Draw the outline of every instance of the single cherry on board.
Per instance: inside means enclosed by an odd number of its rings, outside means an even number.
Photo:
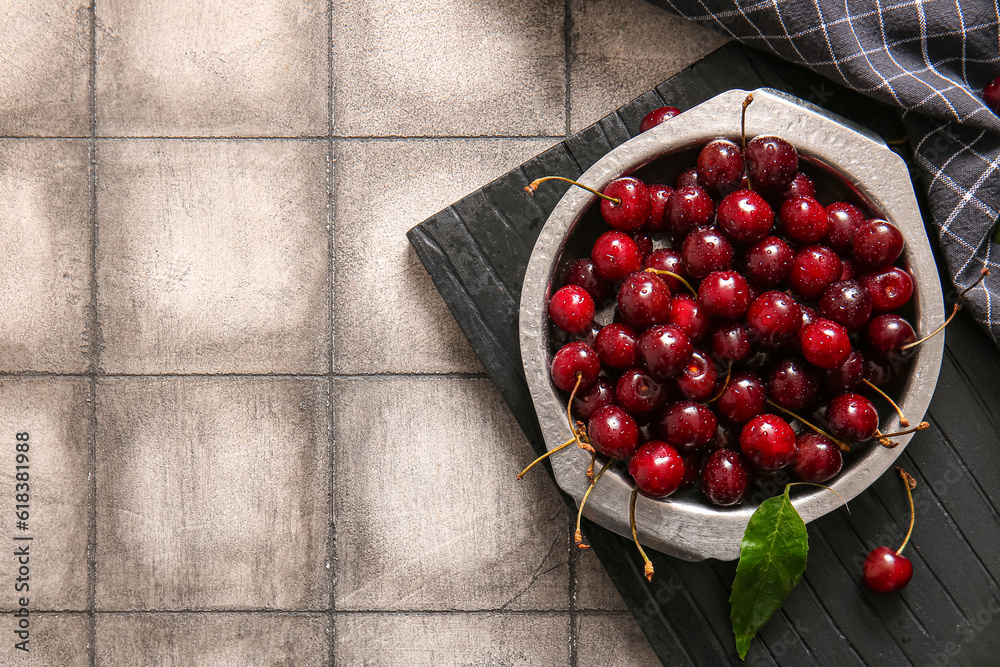
[[[863,567],[862,578],[864,583],[870,590],[880,593],[890,593],[898,591],[905,587],[912,578],[913,570],[912,562],[901,554],[912,534],[915,516],[915,510],[912,495],[912,491],[916,484],[915,479],[898,466],[897,469],[905,485],[911,513],[909,528],[902,544],[897,550],[893,551],[887,547],[878,547],[872,550],[866,558]]]

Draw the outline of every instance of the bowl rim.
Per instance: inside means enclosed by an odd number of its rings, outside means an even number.
[[[913,324],[918,331],[930,331],[944,318],[944,304],[940,280],[906,163],[875,134],[815,105],[769,87],[753,90],[755,99],[747,112],[747,136],[780,135],[808,156],[834,168],[855,191],[901,230],[906,240],[904,257],[915,283]],[[547,449],[554,449],[569,436],[565,405],[549,377],[549,349],[547,303],[566,239],[597,196],[571,186],[550,214],[537,239],[526,268],[519,311],[519,339],[525,375]],[[718,508],[684,499],[652,499],[639,494],[635,511],[640,540],[645,545],[685,560],[736,560],[742,535],[755,507],[745,503],[733,508]],[[739,132],[742,103],[750,91],[734,89],[718,95],[610,150],[577,180],[599,191],[615,178],[634,171],[660,157]],[[916,423],[927,412],[943,359],[944,337],[939,335],[917,348],[910,373],[902,388],[902,410]],[[583,515],[612,531],[631,538],[627,507],[633,484],[614,474],[592,490]],[[850,469],[837,476],[829,486],[847,500],[856,497],[888,469],[913,437],[907,434],[894,449],[868,444]],[[550,459],[558,485],[579,503],[588,486],[584,473],[590,455],[575,447]],[[794,493],[794,504],[806,523],[841,507],[844,502],[826,490],[806,487]],[[886,433],[900,428],[895,413],[879,425]]]

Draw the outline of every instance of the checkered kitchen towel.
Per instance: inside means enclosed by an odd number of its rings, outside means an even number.
[[[903,109],[903,119],[920,166],[933,217],[954,283],[960,289],[977,281],[985,265],[993,272],[983,284],[969,293],[967,308],[1000,345],[1000,232],[995,233],[1000,205],[1000,119],[983,104],[980,93],[1000,72],[1000,0],[764,0],[759,2],[726,0],[651,0],[654,4],[742,42],[807,67],[843,85]]]

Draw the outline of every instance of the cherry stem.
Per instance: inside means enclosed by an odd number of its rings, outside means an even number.
[[[879,394],[892,405],[899,417],[900,425],[905,428],[909,426],[909,422],[903,414],[899,406],[888,395],[875,385],[865,378],[861,381]]]
[[[589,545],[584,544],[582,536],[581,525],[583,510],[591,492],[594,488],[601,477],[604,473],[613,463],[614,459],[609,459],[599,471],[592,481],[582,499],[579,507],[574,536],[574,541],[578,548],[585,549],[590,548]]]
[[[901,555],[901,553],[907,544],[912,534],[915,520],[915,509],[912,494],[912,490],[916,485],[916,480],[904,470],[900,467],[895,467],[903,481],[906,488],[911,514],[909,528],[902,544],[895,552],[897,555]]]
[[[793,417],[821,435],[829,439],[842,451],[849,452],[851,447],[803,418],[797,414],[781,406],[770,399],[766,399],[767,403],[772,406]]]
[[[944,323],[928,335],[916,341],[901,346],[899,350],[904,351],[917,346],[925,342],[939,333],[948,325],[957,314],[962,306],[962,301],[966,294],[980,284],[990,273],[989,268],[983,268],[979,278],[971,285],[961,291],[956,300],[951,313]]]
[[[580,449],[584,449],[591,452],[596,451],[587,443],[582,442],[579,435],[580,431],[572,417],[571,407],[576,394],[582,382],[583,376],[582,372],[576,372],[576,382],[567,403],[567,414],[569,425],[575,441]]]
[[[707,401],[707,403],[711,403],[719,399],[725,391],[727,387],[731,377],[732,365],[732,359],[728,363],[727,373],[722,387],[718,393],[712,398]]]
[[[594,482],[594,466],[596,459],[598,453],[594,450],[589,465],[587,469],[587,478],[589,482]]]
[[[633,488],[630,499],[630,524],[634,541],[644,561],[644,573],[647,581],[651,581],[654,573],[654,569],[652,564],[638,540],[637,536],[635,514],[635,509],[638,491],[638,486]]]
[[[658,275],[666,275],[675,278],[680,282],[691,292],[693,296],[697,298],[697,292],[687,280],[681,276],[673,272],[665,270],[652,268],[648,268],[644,271]]]
[[[749,169],[745,158],[746,146],[746,129],[745,124],[747,107],[753,102],[754,98],[753,94],[751,92],[744,101],[742,106],[741,121],[741,129],[742,151],[744,155],[744,170],[747,177],[747,188],[752,191],[752,186],[749,180]]]
[[[516,476],[519,481],[527,472],[538,463],[555,453],[564,449],[575,442],[576,438],[571,438],[566,442],[538,457],[533,461],[523,470]]]
[[[923,421],[916,426],[906,430],[888,434],[882,433],[878,430],[876,430],[876,434],[878,437],[879,443],[886,447],[891,448],[897,447],[899,443],[892,442],[889,438],[905,435],[929,428],[929,422]]]
[[[540,185],[546,181],[557,180],[566,182],[584,189],[602,198],[611,202],[616,206],[620,206],[622,203],[621,199],[610,197],[588,186],[582,184],[574,180],[558,176],[549,176],[537,179],[524,188],[526,192],[533,195]]]

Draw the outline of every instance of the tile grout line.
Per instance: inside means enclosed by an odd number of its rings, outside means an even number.
[[[0,378],[41,377],[98,379],[103,378],[113,379],[148,378],[162,379],[167,378],[193,378],[216,379],[230,378],[241,379],[300,379],[354,380],[377,379],[489,379],[488,374],[480,372],[463,372],[459,371],[438,373],[428,372],[318,373],[275,373],[271,374],[261,373],[111,373],[93,372],[71,373],[57,373],[30,371],[2,371]]]
[[[335,364],[335,315],[336,293],[335,287],[336,269],[335,259],[336,243],[335,187],[337,175],[335,158],[334,113],[334,66],[333,41],[334,15],[333,0],[327,1],[327,87],[327,149],[328,169],[327,196],[329,303],[329,325],[328,342],[329,348],[327,394],[327,411],[329,441],[328,452],[329,477],[328,522],[328,565],[329,605],[328,664],[332,667],[336,665],[336,600],[335,589],[337,566],[336,501],[335,491],[337,474],[336,460],[337,433],[336,428],[334,395],[336,371]]]
[[[89,664],[93,667],[97,665],[96,626],[96,561],[97,539],[97,488],[96,477],[97,399],[96,394],[98,362],[101,338],[98,314],[97,259],[98,227],[97,200],[97,167],[96,50],[96,0],[91,0],[89,6],[89,31],[90,49],[88,102],[90,131],[88,141],[90,204],[92,239],[90,253],[90,288],[91,294],[90,313],[91,325],[89,347],[89,385],[88,390],[91,403],[88,421],[89,436],[88,441],[89,518],[88,533],[88,579],[89,641],[90,647]]]
[[[347,141],[360,142],[417,141],[493,140],[530,141],[566,139],[566,135],[549,135],[543,134],[529,135],[357,135],[323,135],[286,136],[265,136],[243,135],[217,136],[193,136],[189,135],[167,136],[144,135],[140,136],[116,136],[76,135],[51,136],[33,135],[0,135],[0,140],[6,141],[25,140],[38,140],[43,141],[57,139],[68,140],[127,141],[179,141],[278,142],[282,141],[297,142],[321,142],[330,141],[334,143]]]
[[[569,592],[569,667],[578,667],[579,659],[577,649],[578,636],[577,627],[577,607],[576,598],[578,584],[576,570],[578,555],[573,538],[575,527],[575,521],[570,511],[569,522],[569,552],[568,572],[569,580],[568,584]],[[563,6],[564,16],[563,34],[564,44],[564,133],[563,142],[571,136],[572,114],[570,97],[571,91],[572,33],[572,13],[571,0],[564,0]]]

